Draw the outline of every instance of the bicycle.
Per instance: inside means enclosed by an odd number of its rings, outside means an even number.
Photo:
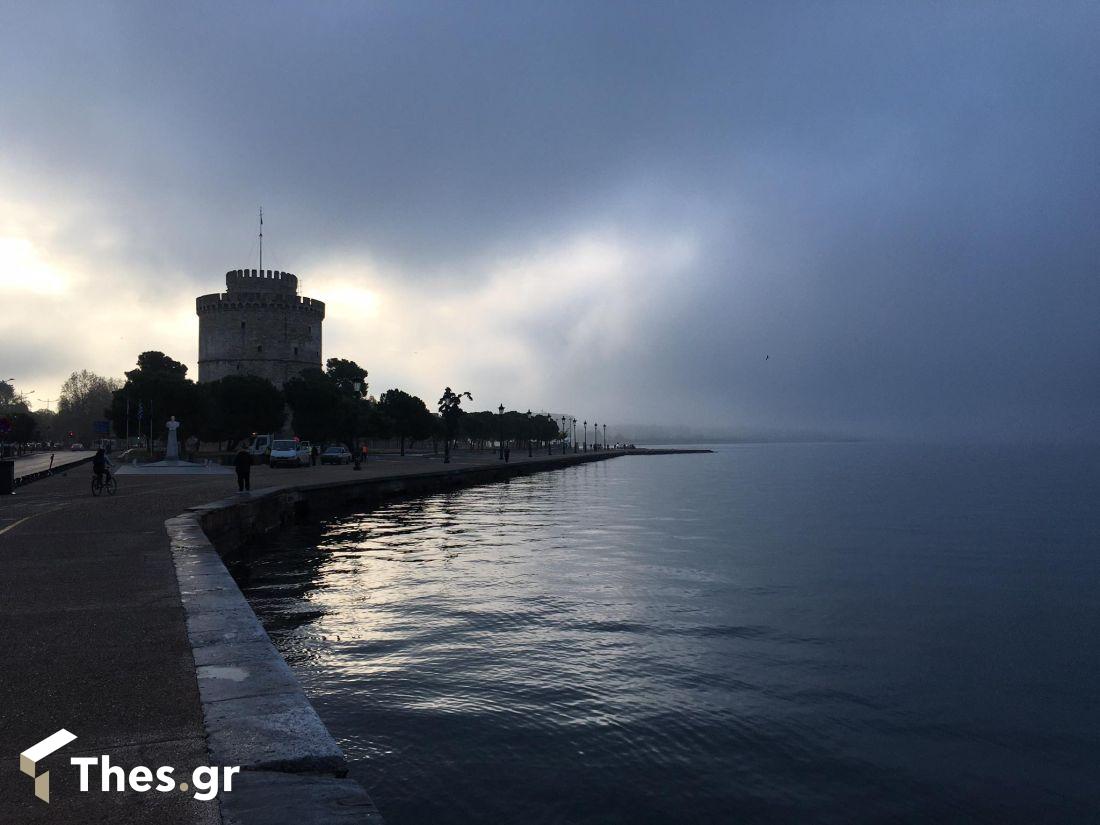
[[[117,483],[113,475],[109,471],[105,471],[102,479],[100,475],[93,475],[92,484],[92,492],[93,496],[99,496],[101,492],[105,489],[108,495],[114,495],[117,490]]]

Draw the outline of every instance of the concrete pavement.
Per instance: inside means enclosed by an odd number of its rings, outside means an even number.
[[[15,463],[15,478],[20,479],[50,469],[52,456],[53,460],[52,465],[55,470],[85,461],[94,456],[95,451],[75,451],[58,449],[58,450],[40,452],[14,459]]]

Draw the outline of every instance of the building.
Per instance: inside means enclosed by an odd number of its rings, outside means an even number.
[[[196,298],[196,309],[199,319],[198,381],[203,382],[214,381],[230,375],[247,374],[265,377],[279,388],[306,368],[320,368],[322,363],[322,324],[326,310],[323,302],[299,296],[297,276],[284,272],[252,269],[226,272],[226,292],[205,295]]]

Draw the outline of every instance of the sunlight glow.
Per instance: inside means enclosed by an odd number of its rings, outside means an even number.
[[[67,292],[70,286],[70,278],[55,267],[31,241],[23,237],[0,236],[0,288],[16,292],[27,292],[40,295],[58,295]]]

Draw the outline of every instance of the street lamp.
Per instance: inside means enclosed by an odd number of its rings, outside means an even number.
[[[358,401],[353,408],[352,424],[353,434],[352,432],[353,465],[353,469],[358,472],[361,468],[362,458],[363,458],[359,443],[359,432],[360,426]],[[353,390],[357,400],[360,396],[362,386],[361,382],[352,382]]]
[[[531,424],[532,414],[530,408],[527,412],[527,430],[528,452],[528,457],[533,458],[533,446],[531,436]]]
[[[572,433],[573,451],[575,455],[578,451],[578,447],[576,437],[576,421],[574,416],[572,419]]]
[[[503,404],[499,404],[498,411],[500,426],[499,458],[499,460],[504,460],[504,427],[503,418],[504,408]]]
[[[587,435],[587,422],[586,419],[583,423],[584,429],[584,437],[583,448],[584,452],[588,452]]]
[[[605,449],[607,448],[607,443],[606,424],[603,425],[603,441]]]
[[[565,455],[565,425],[566,417],[562,415],[561,422],[561,428],[560,430],[562,442],[562,454]]]
[[[593,447],[594,451],[599,451],[599,438],[598,434],[599,430],[599,426],[595,421],[593,424]]]

